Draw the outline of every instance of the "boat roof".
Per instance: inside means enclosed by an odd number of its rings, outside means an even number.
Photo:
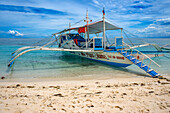
[[[86,25],[78,27],[71,28],[67,29],[65,29],[57,33],[54,34],[61,34],[61,33],[73,30],[78,31],[78,29],[87,27],[88,25],[88,28],[89,34],[93,34],[103,32],[103,20],[96,22]],[[109,22],[105,21],[105,30],[114,30],[123,29],[114,25]]]

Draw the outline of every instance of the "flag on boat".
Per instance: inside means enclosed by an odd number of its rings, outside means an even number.
[[[103,15],[105,15],[105,10],[104,7],[102,13],[103,11]]]
[[[80,34],[81,33],[85,33],[85,27],[82,27],[78,29],[78,33]]]

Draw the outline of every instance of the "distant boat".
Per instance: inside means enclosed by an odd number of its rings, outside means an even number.
[[[28,52],[38,50],[60,51],[63,51],[83,57],[99,62],[110,65],[122,67],[126,67],[131,65],[133,64],[137,66],[153,77],[160,77],[161,75],[159,74],[149,66],[153,63],[158,66],[160,65],[155,62],[149,57],[164,56],[157,53],[163,52],[161,47],[157,45],[153,45],[155,48],[159,51],[152,51],[152,53],[156,53],[156,54],[144,54],[145,52],[148,53],[148,51],[144,51],[142,52],[134,48],[137,48],[151,45],[153,44],[146,44],[134,46],[131,46],[124,42],[124,39],[122,34],[124,29],[117,26],[116,26],[105,20],[105,14],[103,9],[103,16],[102,20],[96,22],[90,23],[91,21],[88,16],[88,10],[87,12],[85,21],[86,25],[78,27],[70,27],[59,32],[52,34],[52,37],[50,37],[54,39],[47,42],[47,43],[42,46],[36,46],[24,47],[20,48],[14,52],[13,51],[13,56],[11,60],[8,65],[10,68],[13,64],[15,59]],[[108,31],[106,30],[111,30],[121,31],[120,36],[114,38],[115,41],[111,44],[110,45],[106,39],[105,31]],[[58,47],[49,47],[49,45],[55,44],[53,43],[57,43]],[[148,64],[144,64],[143,61],[145,59],[149,59]],[[74,31],[77,33],[72,33],[72,31]],[[103,34],[100,37],[99,34]],[[170,51],[165,51],[168,52]]]

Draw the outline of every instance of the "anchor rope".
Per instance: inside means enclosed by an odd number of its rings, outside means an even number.
[[[131,44],[134,46],[134,45],[131,40],[130,40],[128,36],[124,31],[123,29],[123,32]]]

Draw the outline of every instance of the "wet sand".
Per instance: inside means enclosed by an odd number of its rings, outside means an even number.
[[[119,112],[126,113],[170,113],[170,82],[166,80],[146,77],[141,77],[139,78],[117,78],[98,80],[64,80],[46,79],[26,80],[12,80],[10,79],[0,80],[0,113],[121,113]]]

